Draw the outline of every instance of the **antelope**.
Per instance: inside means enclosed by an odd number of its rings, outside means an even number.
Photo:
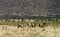
[[[43,27],[47,24],[45,22],[41,24],[39,24],[39,27]]]
[[[36,25],[35,24],[31,22],[31,23],[28,24],[30,28],[31,27],[35,27]]]
[[[20,28],[18,27],[22,28],[24,26],[22,24],[18,24],[17,27]]]

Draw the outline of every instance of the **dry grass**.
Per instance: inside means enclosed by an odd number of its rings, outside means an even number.
[[[32,28],[25,27],[23,28],[18,28],[15,26],[7,26],[7,30],[5,30],[2,28],[3,26],[4,25],[0,26],[0,37],[60,37],[60,28],[53,29],[55,28],[51,27],[53,26],[45,27],[45,31],[43,30],[44,28],[38,28],[40,27]]]

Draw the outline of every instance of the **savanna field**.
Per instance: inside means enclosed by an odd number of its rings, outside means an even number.
[[[34,22],[36,25],[36,27],[31,28],[27,26],[27,23],[30,23],[28,21],[18,22],[10,22],[6,21],[4,22],[0,22],[0,37],[60,37],[60,22],[46,22],[46,23],[45,27],[42,28],[37,26],[39,25],[37,24],[41,23],[43,22],[37,22],[39,21]],[[17,28],[16,24],[21,24],[25,27],[21,28],[22,27]],[[5,27],[5,28],[4,29],[4,27]]]

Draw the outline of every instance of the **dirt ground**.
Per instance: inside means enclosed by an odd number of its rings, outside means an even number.
[[[42,28],[39,27],[31,28],[26,27],[22,28],[17,28],[16,26],[12,26],[0,25],[0,37],[60,37],[60,27],[58,28],[53,29],[55,28],[51,26]]]

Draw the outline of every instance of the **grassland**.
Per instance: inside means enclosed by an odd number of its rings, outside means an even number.
[[[36,24],[36,27],[32,28],[30,28],[26,25],[30,22],[28,21],[10,21],[0,22],[0,37],[60,37],[60,22],[52,21],[45,21],[46,25],[44,28],[42,28],[38,27],[38,24],[43,22],[41,20],[40,23],[37,19],[36,21],[33,22]],[[16,24],[17,26],[17,24],[21,24],[25,27],[23,28],[17,28]],[[2,28],[5,26],[8,28],[6,30]],[[54,29],[54,27],[55,27],[55,28]],[[44,29],[45,29],[45,30],[44,31]]]
[[[51,26],[45,27],[45,31],[43,30],[44,28],[34,27],[36,28],[27,28],[29,27],[22,28],[18,28],[15,26],[7,26],[7,30],[3,30],[5,29],[1,28],[5,25],[0,25],[0,37],[60,37],[60,27],[55,29],[53,28],[55,27]]]
[[[22,24],[24,27],[28,25],[27,24],[31,21],[27,20],[29,21],[11,21],[7,20],[7,21],[2,22],[4,21],[0,21],[0,25],[7,25],[12,26],[10,25],[15,26],[18,24]],[[37,25],[36,26],[38,26],[38,24],[45,22],[46,24],[46,26],[52,26],[50,25],[57,27],[59,27],[60,26],[60,22],[54,21],[44,21],[34,20],[33,23]]]

